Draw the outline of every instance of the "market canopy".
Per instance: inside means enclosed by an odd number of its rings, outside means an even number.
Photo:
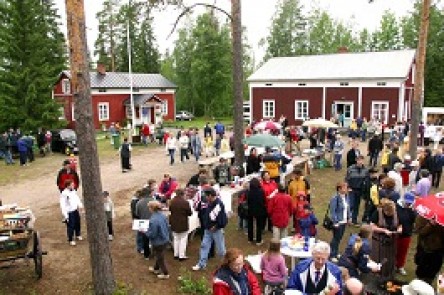
[[[268,134],[256,134],[244,139],[244,143],[248,145],[248,146],[263,147],[282,147],[285,143],[280,139],[276,136],[275,136]]]

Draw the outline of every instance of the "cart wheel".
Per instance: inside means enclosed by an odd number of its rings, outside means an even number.
[[[38,232],[34,232],[33,235],[34,240],[33,249],[33,257],[35,265],[35,272],[39,280],[42,276],[42,257],[43,253],[42,252],[41,245],[40,236]]]

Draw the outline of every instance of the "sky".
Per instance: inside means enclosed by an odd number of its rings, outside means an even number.
[[[341,20],[349,24],[358,29],[367,28],[371,31],[375,30],[378,26],[382,15],[386,10],[391,10],[397,17],[401,17],[407,14],[413,9],[414,0],[376,0],[370,5],[367,0],[300,0],[305,12],[309,11],[313,8],[318,7],[329,12],[330,15],[335,19]],[[277,1],[273,0],[242,0],[242,25],[246,27],[248,40],[253,49],[257,61],[262,59],[265,50],[257,45],[261,39],[267,36],[271,23]],[[167,9],[167,10],[155,12],[153,25],[160,52],[163,53],[168,49],[173,50],[176,33],[167,38],[180,11],[173,9]],[[88,47],[93,51],[94,42],[97,37],[98,22],[95,16],[102,7],[103,0],[85,0],[86,13],[87,37]],[[187,5],[199,2],[215,4],[220,7],[228,11],[230,10],[230,0],[184,0]],[[65,0],[55,0],[56,5],[62,18],[62,31],[66,33],[66,23]],[[201,12],[204,8],[194,11],[197,13]],[[120,0],[124,3],[129,0]]]

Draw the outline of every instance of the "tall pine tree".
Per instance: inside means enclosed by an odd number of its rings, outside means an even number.
[[[0,131],[9,127],[20,127],[24,130],[34,130],[40,127],[51,127],[57,124],[60,113],[60,106],[51,98],[51,90],[59,74],[66,67],[66,52],[64,36],[59,29],[59,17],[52,0],[44,1],[24,0],[20,1],[9,0],[0,2],[0,18],[3,23],[0,27],[0,106]]]
[[[306,32],[307,22],[302,13],[302,7],[299,0],[280,0],[277,5],[276,12],[276,16],[272,18],[272,23],[269,34],[261,43],[266,43],[266,48],[265,61],[272,57],[301,55],[307,53],[306,45],[307,43],[307,39]]]

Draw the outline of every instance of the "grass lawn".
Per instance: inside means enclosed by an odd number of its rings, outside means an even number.
[[[233,118],[229,117],[223,118],[212,118],[200,117],[196,117],[196,118],[190,121],[165,121],[164,123],[164,127],[169,128],[181,128],[182,126],[185,128],[196,128],[203,129],[206,123],[209,122],[211,127],[212,126],[213,126],[219,121],[226,126],[232,126],[233,124]]]
[[[0,186],[19,182],[26,179],[32,179],[46,173],[50,177],[55,177],[57,172],[61,167],[64,160],[68,158],[67,156],[61,153],[55,153],[42,157],[37,152],[35,155],[35,161],[28,166],[23,167],[19,165],[19,159],[14,159],[15,165],[7,166],[2,158],[0,161]],[[106,137],[106,133],[98,132],[96,137],[99,156],[99,159],[102,161],[112,157],[116,157],[118,154],[118,150],[113,147],[110,143],[110,139]],[[133,144],[133,155],[137,155],[147,148],[153,148],[158,145],[151,144],[147,146],[145,146],[138,144]]]

